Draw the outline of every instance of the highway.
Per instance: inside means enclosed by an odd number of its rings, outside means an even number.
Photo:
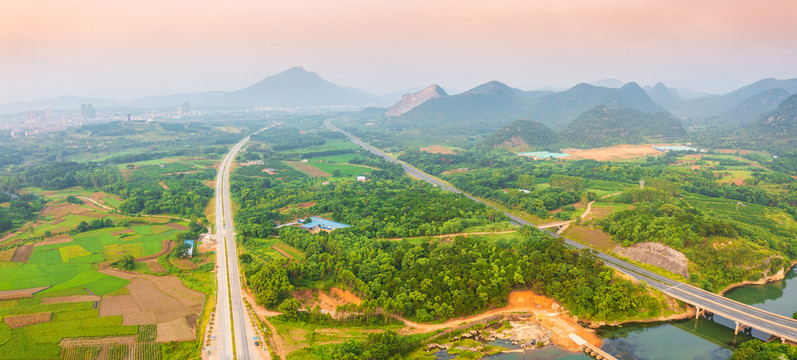
[[[231,206],[229,182],[230,168],[242,146],[249,140],[249,135],[232,148],[220,164],[215,186],[216,232],[217,284],[216,326],[218,335],[216,341],[216,359],[270,359],[270,354],[254,345],[256,333],[243,299],[234,233],[234,226]],[[233,355],[233,343],[235,351]]]
[[[635,265],[602,252],[593,249],[567,238],[562,238],[566,245],[576,249],[589,249],[607,265],[640,280],[674,298],[731,320],[743,325],[748,326],[793,343],[797,343],[797,320],[768,312],[724,297],[669,278],[639,267]],[[461,194],[477,202],[481,201],[433,177],[410,165],[400,161],[366,143],[333,125],[328,119],[324,124],[330,129],[345,134],[349,140],[387,161],[401,165],[407,174],[414,177],[428,182],[444,190]],[[504,212],[513,224],[535,227],[537,226],[510,213]],[[547,230],[543,230],[555,237],[559,236]]]

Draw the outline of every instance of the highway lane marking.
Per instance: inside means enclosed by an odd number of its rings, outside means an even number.
[[[709,309],[708,307],[704,306],[707,310],[714,310],[713,312],[725,317],[730,320],[737,321],[744,317],[760,320],[760,321],[774,325],[776,327],[782,327],[793,332],[797,331],[797,329],[785,325],[779,324],[774,322],[732,307],[727,305],[721,304],[715,301],[693,293],[680,289],[676,289],[665,291],[665,293],[674,296],[671,292],[675,292],[679,291],[694,298],[698,298],[721,307],[720,310]],[[734,312],[740,313],[742,316],[736,316],[723,313],[728,311],[729,308],[731,313]],[[751,306],[733,301],[742,307],[751,307]],[[797,334],[789,334],[783,337],[789,337],[791,341],[795,341],[791,337]],[[782,330],[771,329],[777,332],[783,333]],[[766,331],[759,326],[755,326],[760,330]],[[753,327],[753,324],[744,324],[752,327]],[[682,299],[687,296],[681,295]],[[780,318],[782,316],[774,314]],[[769,334],[777,336],[779,334]],[[730,299],[723,298],[732,301]],[[758,309],[753,307],[751,308]]]
[[[724,301],[731,303],[731,305],[744,307],[753,309],[758,312],[764,313],[774,317],[779,320],[785,320],[786,324],[782,324],[774,323],[779,325],[792,328],[797,332],[797,320],[791,319],[782,315],[773,313],[759,308],[736,301],[720,295],[714,294],[685,283],[681,283],[678,285],[683,285],[689,288],[699,294],[706,294],[713,297],[718,298]],[[696,296],[705,299],[705,295],[704,296],[698,295],[694,295]],[[687,290],[683,289],[677,289],[680,291],[687,292]],[[723,305],[727,307],[730,307],[730,305]],[[771,320],[768,322],[772,322]]]

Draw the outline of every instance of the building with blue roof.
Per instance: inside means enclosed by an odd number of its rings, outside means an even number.
[[[300,219],[299,222],[301,223],[300,228],[308,230],[312,233],[317,233],[321,231],[331,232],[336,229],[350,227],[350,225],[345,224],[322,218],[318,217],[310,217],[310,222],[306,223],[305,222],[306,219]]]

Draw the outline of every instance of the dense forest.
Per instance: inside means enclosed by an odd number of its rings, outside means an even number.
[[[776,272],[791,259],[797,259],[797,230],[774,219],[783,214],[797,220],[797,181],[789,173],[794,165],[790,160],[768,159],[754,153],[733,157],[687,152],[668,152],[656,157],[647,157],[644,162],[610,163],[587,160],[573,161],[533,161],[499,150],[481,153],[469,150],[455,154],[432,154],[416,151],[407,151],[403,159],[421,168],[434,172],[460,189],[485,199],[543,218],[551,216],[551,210],[560,209],[553,215],[559,219],[571,219],[574,202],[596,199],[595,191],[621,193],[603,201],[634,205],[631,210],[617,212],[592,224],[626,246],[645,241],[661,242],[682,252],[690,259],[690,281],[696,285],[716,292],[732,283],[759,278]],[[723,176],[739,169],[750,172],[751,177],[742,184],[717,181]],[[693,156],[694,169],[675,165],[684,161],[684,156]],[[769,170],[760,164],[772,166]],[[547,187],[535,186],[544,183]]]
[[[313,234],[294,228],[282,228],[279,235],[281,240],[305,252],[308,258],[301,262],[281,263],[273,260],[264,264],[254,263],[247,267],[247,277],[262,305],[273,306],[288,298],[293,287],[334,279],[364,297],[363,310],[382,311],[425,322],[468,315],[505,305],[510,291],[517,289],[529,289],[555,298],[567,306],[574,315],[597,320],[612,320],[645,314],[656,317],[663,310],[661,304],[647,293],[643,285],[635,285],[628,281],[612,278],[613,270],[605,266],[589,253],[566,249],[562,242],[534,229],[525,229],[522,241],[493,241],[476,237],[456,237],[453,242],[429,241],[420,242],[375,240],[356,234],[356,229],[343,229],[330,233]]]
[[[44,199],[33,194],[20,194],[19,196],[0,191],[0,204],[8,202],[8,206],[0,206],[0,234],[16,228],[27,222],[35,219],[39,212],[45,205]]]
[[[257,165],[240,168],[231,175],[231,191],[240,208],[236,214],[237,228],[244,238],[277,235],[281,241],[302,251],[306,256],[303,260],[289,262],[247,254],[241,258],[246,265],[246,277],[260,304],[274,308],[290,302],[292,289],[317,286],[322,283],[337,283],[351,289],[365,300],[358,312],[393,314],[425,322],[463,316],[506,305],[509,292],[515,289],[530,289],[553,297],[565,304],[572,313],[583,318],[610,320],[648,314],[654,316],[663,312],[662,305],[643,286],[613,277],[613,270],[605,267],[589,253],[566,249],[562,242],[534,229],[523,229],[522,240],[505,240],[475,237],[457,237],[452,241],[384,240],[388,239],[454,233],[507,220],[502,213],[460,195],[442,191],[428,184],[407,177],[399,167],[361,153],[349,161],[378,168],[366,182],[324,182],[287,169],[279,160],[285,157],[284,151],[261,152],[265,165],[277,171],[276,176],[263,173]],[[542,171],[536,175],[549,181],[552,176],[556,186],[533,193],[551,200],[542,200],[541,208],[554,208],[580,201],[586,195],[584,178]],[[352,227],[314,234],[294,227],[272,228],[278,223],[293,221],[296,217],[319,214]],[[527,177],[522,180],[532,189],[536,179]],[[485,184],[490,189],[505,180],[499,174],[497,182]],[[284,132],[292,136],[301,136],[296,133]]]

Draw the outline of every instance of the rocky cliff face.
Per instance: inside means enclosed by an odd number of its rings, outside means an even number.
[[[625,248],[619,246],[615,247],[614,252],[630,259],[662,268],[670,272],[681,275],[687,278],[689,277],[688,270],[688,259],[683,253],[664,245],[652,242],[644,242]]]
[[[448,95],[442,88],[435,84],[434,84],[418,92],[404,95],[401,100],[385,112],[385,116],[392,117],[397,117],[430,100],[442,97],[447,97]]]

